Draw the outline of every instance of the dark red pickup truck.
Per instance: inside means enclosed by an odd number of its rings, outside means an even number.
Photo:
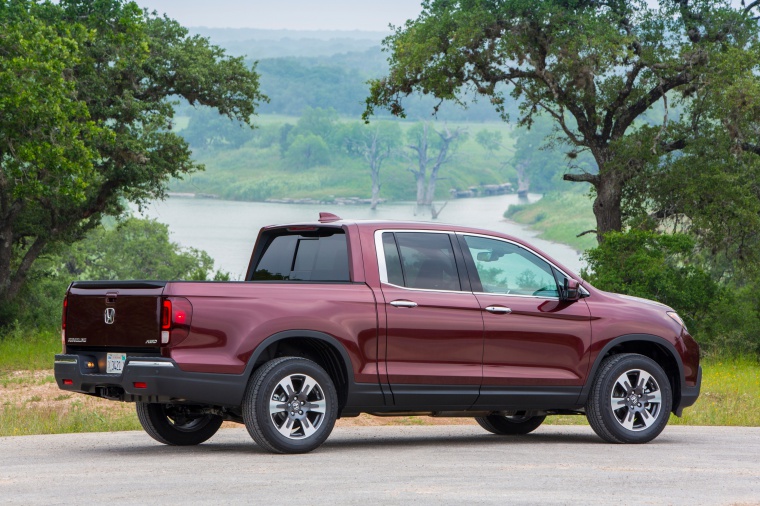
[[[678,415],[697,400],[700,388],[699,348],[674,310],[657,302],[599,291],[560,263],[518,239],[495,232],[431,223],[348,221],[323,212],[318,222],[262,228],[244,282],[73,282],[66,295],[63,317],[63,353],[55,356],[55,376],[60,389],[136,404],[138,418],[148,434],[164,444],[196,445],[211,437],[225,419],[245,424],[254,440],[271,452],[295,453],[313,450],[326,440],[337,418],[369,414],[473,417],[488,431],[502,435],[531,433],[551,414],[585,414],[598,436],[612,443],[645,443],[662,432],[671,411]]]

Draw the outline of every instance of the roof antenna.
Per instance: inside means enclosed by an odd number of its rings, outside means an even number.
[[[342,220],[342,218],[332,213],[326,212],[320,212],[319,215],[319,222],[322,223],[328,223]]]

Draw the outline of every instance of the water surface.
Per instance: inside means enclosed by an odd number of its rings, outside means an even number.
[[[377,219],[431,221],[429,214],[414,215],[415,207],[413,203],[397,203],[383,204],[374,212],[368,206],[306,205],[232,201],[172,196],[166,200],[152,203],[144,209],[143,215],[157,220],[168,225],[171,233],[171,239],[183,246],[206,250],[214,259],[216,268],[230,272],[234,280],[241,278],[247,268],[252,248],[260,228],[267,225],[308,221],[315,221],[321,211],[330,212],[347,219]],[[512,204],[518,203],[517,194],[499,196],[451,200],[441,213],[437,222],[476,227],[503,232],[524,239],[576,271],[582,266],[579,253],[569,246],[536,238],[537,233],[524,226],[503,218],[504,211]],[[532,203],[542,196],[530,194],[527,199]]]

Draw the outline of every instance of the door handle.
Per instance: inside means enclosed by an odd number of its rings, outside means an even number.
[[[390,302],[391,305],[395,307],[404,308],[412,308],[417,307],[418,304],[414,302],[406,300],[395,300]]]
[[[491,313],[498,314],[508,314],[512,312],[510,308],[502,306],[489,306],[485,308],[485,310]]]

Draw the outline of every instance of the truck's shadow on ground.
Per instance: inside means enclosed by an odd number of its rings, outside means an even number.
[[[439,447],[448,450],[455,448],[463,450],[481,448],[494,448],[505,449],[511,446],[552,445],[596,445],[605,443],[593,434],[544,434],[538,433],[522,436],[512,436],[504,437],[486,434],[482,435],[462,435],[396,434],[390,433],[382,436],[373,435],[366,437],[349,437],[345,434],[335,434],[318,449],[310,455],[315,455],[349,451],[355,449],[381,451],[385,449],[393,449],[396,453],[401,448],[412,450],[417,449]],[[153,444],[146,438],[145,445],[108,449],[87,449],[84,451],[100,453],[106,451],[126,455],[153,455],[157,456],[180,455],[201,455],[221,452],[231,454],[256,454],[277,456],[268,453],[241,433],[239,440],[231,441],[228,435],[222,440],[213,440],[197,446],[184,447]],[[661,443],[667,443],[667,438],[662,438]]]

